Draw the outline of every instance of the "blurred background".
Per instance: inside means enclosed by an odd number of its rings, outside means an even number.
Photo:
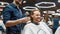
[[[46,23],[47,21],[48,23],[49,18],[51,18],[55,15],[59,17],[60,17],[60,0],[23,0],[21,7],[21,8],[23,12],[23,14],[27,12],[28,12],[33,9],[37,9],[37,8],[41,10],[42,15],[40,16],[44,17]],[[0,20],[4,19],[3,18],[2,12],[4,7],[7,5],[9,5],[9,3],[10,3],[14,0],[0,0]]]

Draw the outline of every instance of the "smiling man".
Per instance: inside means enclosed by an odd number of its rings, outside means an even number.
[[[35,10],[37,9],[33,10],[30,12],[31,22],[30,22],[27,24],[26,24],[22,33],[23,34],[53,34],[51,33],[52,31],[45,22],[42,21],[41,14],[40,10]]]

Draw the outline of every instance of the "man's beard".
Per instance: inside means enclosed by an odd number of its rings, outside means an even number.
[[[22,0],[21,2],[19,1],[15,1],[17,5],[21,5],[22,4]]]
[[[19,5],[21,4],[17,1],[15,1],[17,5]]]

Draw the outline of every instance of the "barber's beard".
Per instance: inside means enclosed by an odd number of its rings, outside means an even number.
[[[22,3],[18,1],[15,1],[17,5],[21,5]]]
[[[15,1],[18,6],[19,4],[19,2]]]

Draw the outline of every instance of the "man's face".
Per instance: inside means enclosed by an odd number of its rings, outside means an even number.
[[[14,1],[18,4],[22,4],[22,0],[16,0]]]
[[[40,22],[41,15],[39,11],[35,11],[33,15],[32,14],[33,21]]]

